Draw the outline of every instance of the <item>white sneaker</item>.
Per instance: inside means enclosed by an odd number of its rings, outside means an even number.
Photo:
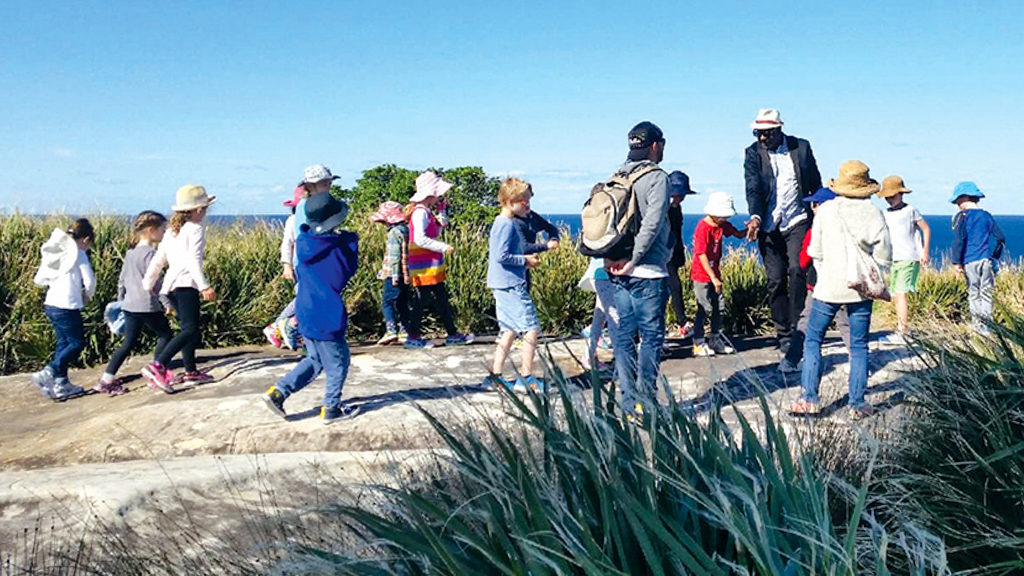
[[[712,337],[710,341],[711,348],[718,354],[732,354],[736,353],[736,349],[727,343],[725,337],[719,334]]]
[[[906,345],[907,343],[906,339],[904,335],[898,332],[892,332],[878,339],[881,344],[893,345]]]
[[[696,357],[709,357],[715,355],[715,350],[705,343],[695,343],[692,348],[693,354]]]

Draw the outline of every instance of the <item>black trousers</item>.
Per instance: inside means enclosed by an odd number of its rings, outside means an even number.
[[[436,285],[412,287],[409,292],[409,304],[410,308],[408,334],[410,338],[421,338],[424,309],[427,300],[431,300],[449,336],[457,333],[453,318],[453,313],[450,307],[448,294],[445,282]]]
[[[121,345],[113,354],[106,368],[106,373],[115,375],[137,344],[144,327],[155,333],[158,339],[154,352],[154,358],[158,358],[174,335],[170,327],[167,318],[163,312],[154,312],[142,313],[125,311],[124,339]]]
[[[200,341],[200,296],[199,291],[193,288],[179,288],[172,291],[168,295],[175,309],[181,329],[170,341],[157,356],[156,360],[166,367],[177,353],[181,352],[183,364],[186,372],[196,371],[195,351]]]
[[[799,257],[804,237],[810,225],[809,220],[797,224],[783,232],[776,229],[768,233],[760,232],[758,236],[758,247],[765,267],[768,283],[770,308],[780,347],[783,351],[787,350],[798,323],[806,297],[806,274],[799,266]]]

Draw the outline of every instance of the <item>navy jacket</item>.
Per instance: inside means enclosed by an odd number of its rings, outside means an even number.
[[[358,235],[352,232],[314,234],[309,231],[308,225],[303,225],[295,245],[298,279],[296,301],[296,314],[299,330],[303,337],[315,340],[344,340],[347,328],[347,316],[342,292],[358,268]]]
[[[759,142],[755,142],[746,148],[744,166],[748,212],[751,216],[756,215],[761,218],[762,228],[766,224],[768,216],[767,211],[773,188],[774,173],[771,166],[767,148]],[[822,186],[821,177],[809,141],[785,134],[789,155],[793,160],[797,178],[802,198],[814,193]],[[812,214],[808,203],[803,203],[809,218]]]
[[[548,249],[546,242],[538,243],[537,238],[539,232],[545,232],[549,239],[553,239],[558,240],[560,234],[558,228],[553,225],[537,213],[531,210],[525,217],[520,217],[516,216],[513,220],[516,226],[522,234],[525,242],[523,249],[523,254],[533,254],[545,251]]]
[[[992,215],[983,209],[978,208],[961,211],[954,216],[953,221],[954,240],[952,250],[952,263],[962,265],[990,258],[996,260],[1000,258],[1004,249],[1005,237]]]

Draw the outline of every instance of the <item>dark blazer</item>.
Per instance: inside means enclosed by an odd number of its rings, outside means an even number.
[[[755,142],[746,148],[744,164],[748,214],[760,216],[763,225],[767,220],[767,214],[774,176],[766,147],[759,142]],[[821,178],[809,141],[786,134],[786,142],[789,152],[789,156],[793,159],[797,180],[799,184],[802,198],[811,195],[822,186]],[[805,203],[804,209],[811,215],[810,207]]]

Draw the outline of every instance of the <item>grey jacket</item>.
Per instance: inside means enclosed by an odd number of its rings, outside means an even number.
[[[170,301],[164,296],[158,297],[162,281],[158,280],[153,292],[145,290],[142,281],[151,260],[156,252],[156,248],[148,245],[137,245],[128,251],[125,257],[118,282],[118,300],[122,302],[122,310],[126,312],[142,313],[157,312],[162,312],[164,307],[170,307]]]
[[[668,218],[669,199],[667,174],[661,169],[649,172],[636,181],[634,187],[640,218],[640,226],[634,241],[633,253],[631,261],[635,266],[650,265],[665,269],[672,255],[670,228]],[[617,171],[621,174],[627,175],[648,161],[628,161]]]

